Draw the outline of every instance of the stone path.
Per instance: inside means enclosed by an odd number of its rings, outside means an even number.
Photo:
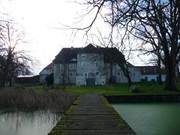
[[[79,97],[65,114],[61,120],[53,129],[48,135],[135,135],[134,131],[130,128],[127,124],[117,113],[114,109],[107,101],[104,97],[96,94],[88,94]]]

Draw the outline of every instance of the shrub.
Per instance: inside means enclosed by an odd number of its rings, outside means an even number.
[[[9,88],[7,90],[7,88],[0,91],[0,107],[3,108],[13,108],[25,110],[31,110],[44,109],[51,110],[55,111],[62,112],[68,107],[69,107],[76,97],[74,95],[70,94],[68,94],[60,90],[53,90],[39,93],[34,91],[34,90],[19,89]]]
[[[139,87],[135,85],[134,85],[129,88],[129,92],[134,93],[139,93],[141,91]]]

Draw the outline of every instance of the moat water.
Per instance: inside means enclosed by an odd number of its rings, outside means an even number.
[[[60,115],[47,111],[26,112],[8,112],[0,111],[0,135],[47,135],[60,119]]]
[[[116,110],[122,117],[130,126],[136,133],[138,135],[180,135],[180,103],[123,103],[119,104],[113,104],[113,106]]]
[[[180,103],[122,103],[118,104],[113,104],[113,106],[116,110],[122,117],[130,126],[136,133],[138,135],[180,135]],[[0,135],[47,135],[60,119],[61,118],[59,114],[54,113],[47,111],[25,112],[6,112],[2,109],[0,112]]]

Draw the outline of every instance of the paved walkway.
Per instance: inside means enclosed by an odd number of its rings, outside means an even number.
[[[93,94],[89,94],[81,96],[79,98],[71,107],[65,114],[61,120],[51,132],[49,135],[135,135],[134,131],[130,128],[127,124],[117,113],[104,97],[99,95]]]

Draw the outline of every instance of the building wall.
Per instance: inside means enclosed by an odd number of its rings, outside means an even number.
[[[104,56],[100,54],[96,54],[88,53],[86,54],[82,53],[77,55],[77,68],[76,81],[76,85],[87,85],[88,81],[86,80],[91,79],[92,81],[94,80],[95,85],[104,85],[106,82],[105,78],[104,61]]]
[[[53,71],[49,69],[45,69],[43,70],[38,74],[40,75],[39,78],[40,83],[46,83],[46,77],[52,73]]]
[[[48,76],[44,74],[40,74],[39,79],[40,83],[44,84],[46,82],[46,78]]]
[[[63,84],[63,77],[66,84],[86,85],[88,85],[89,81],[93,83],[95,84],[93,85],[101,85],[108,84],[110,79],[111,65],[112,67],[112,75],[115,80],[115,83],[127,83],[128,81],[126,77],[124,75],[121,69],[118,64],[114,64],[110,65],[109,63],[104,63],[104,57],[102,54],[82,53],[77,55],[77,63],[75,62],[70,63],[66,64],[54,64],[54,84]],[[144,76],[142,76],[139,68],[134,67],[130,67],[129,69],[132,82],[140,82],[141,80]]]
[[[135,67],[130,67],[129,69],[132,83],[133,82],[140,82],[141,81],[141,77],[142,75],[140,69]]]
[[[127,81],[127,80],[123,73],[121,69],[118,65],[119,64],[115,64],[105,63],[105,67],[106,77],[106,82],[109,83],[110,81],[111,76],[113,80],[113,82],[118,83],[126,83]],[[111,73],[111,67],[112,69],[112,76]]]
[[[60,71],[60,64],[55,64],[53,65],[54,73],[54,83],[55,85],[62,84],[61,76]]]
[[[147,79],[147,81],[154,81],[152,80],[157,81],[158,75],[142,75],[141,77],[141,81],[143,78],[144,80]],[[166,75],[162,75],[161,78],[163,82],[166,80]]]
[[[54,64],[54,84],[64,84],[62,83],[69,84],[75,84],[76,82],[76,67],[77,69],[76,63],[69,63],[67,64]]]
[[[123,72],[121,68],[118,64],[113,64],[112,66],[113,72],[112,70],[112,75],[114,78],[116,83],[127,83],[128,81]],[[135,67],[129,67],[130,75],[132,82],[140,82],[141,80],[141,73],[139,69]],[[106,70],[106,78],[107,82],[109,81],[110,77],[110,64],[108,63],[105,64]]]
[[[75,63],[69,63],[68,66],[68,72],[67,70],[68,74],[67,75],[68,79],[67,80],[68,84],[76,84],[76,76],[77,64]]]
[[[113,74],[115,75],[116,79],[116,83],[127,83],[128,81],[124,74],[122,70],[118,64],[115,64],[115,67],[112,69],[114,69]]]

